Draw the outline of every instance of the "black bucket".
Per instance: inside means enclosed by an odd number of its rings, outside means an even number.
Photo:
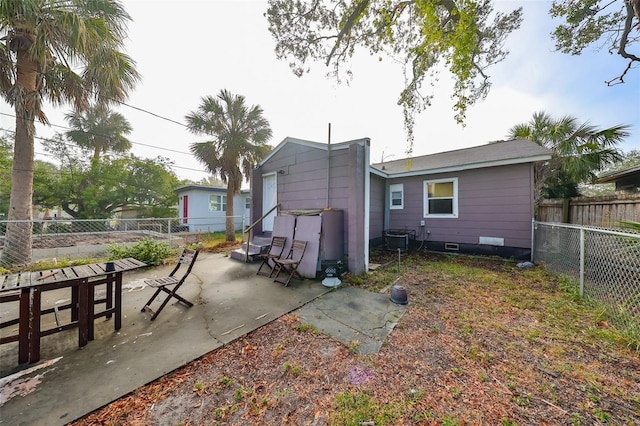
[[[391,293],[390,300],[396,304],[405,305],[408,303],[408,298],[406,289],[403,286],[399,285],[394,285],[392,288]]]

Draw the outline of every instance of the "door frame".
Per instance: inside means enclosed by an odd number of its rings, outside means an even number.
[[[277,172],[270,172],[262,175],[262,216],[274,206],[272,205],[267,205],[267,200],[273,200],[277,205],[278,195],[278,191]],[[277,208],[262,220],[262,228],[263,232],[273,232],[273,219],[277,214]],[[274,192],[271,194],[267,194],[268,187],[265,183],[266,179],[273,179],[273,188]],[[267,195],[271,195],[273,197],[268,197]]]

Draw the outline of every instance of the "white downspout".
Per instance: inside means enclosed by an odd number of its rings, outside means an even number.
[[[365,143],[364,152],[365,156],[364,160],[365,166],[364,193],[365,197],[364,202],[364,232],[365,240],[364,249],[365,247],[364,259],[365,273],[369,270],[368,266],[369,262],[370,234],[370,181],[371,177],[370,162],[370,139],[366,138]]]

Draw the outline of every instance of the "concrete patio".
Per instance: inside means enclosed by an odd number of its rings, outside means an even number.
[[[113,401],[295,309],[302,321],[313,324],[321,331],[347,344],[354,339],[362,341],[362,352],[376,353],[406,309],[389,301],[388,295],[372,293],[352,287],[339,288],[334,291],[322,285],[319,280],[292,281],[288,288],[273,282],[268,278],[256,275],[258,264],[249,264],[230,259],[220,254],[201,253],[191,274],[179,294],[196,304],[191,309],[171,301],[155,321],[149,321],[150,314],[139,311],[153,291],[144,284],[144,279],[168,275],[172,265],[127,273],[124,277],[122,330],[114,334],[112,320],[98,319],[96,323],[96,339],[80,350],[77,345],[77,330],[69,330],[42,338],[41,361],[32,365],[17,365],[17,342],[0,346],[0,425],[63,425]],[[69,296],[51,291],[44,303],[54,304]],[[12,317],[8,306],[2,306],[1,316]]]

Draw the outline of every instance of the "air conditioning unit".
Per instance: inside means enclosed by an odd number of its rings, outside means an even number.
[[[393,251],[409,251],[409,234],[385,234],[385,249]]]

